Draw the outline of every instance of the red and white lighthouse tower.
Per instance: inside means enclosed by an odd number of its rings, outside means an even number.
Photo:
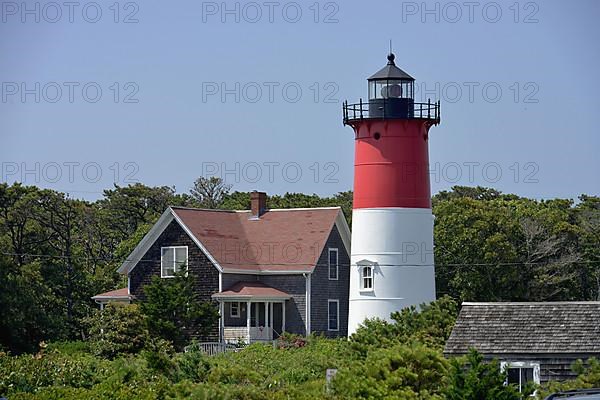
[[[348,334],[352,334],[365,319],[376,317],[389,320],[391,313],[406,307],[435,300],[435,279],[433,257],[433,217],[431,209],[428,151],[428,133],[430,127],[440,123],[440,102],[414,103],[414,79],[394,64],[395,54],[389,53],[387,65],[368,79],[369,99],[355,104],[343,103],[344,123],[355,130],[355,147],[354,192],[352,229],[349,320]]]

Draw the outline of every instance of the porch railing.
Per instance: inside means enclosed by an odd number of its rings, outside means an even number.
[[[207,355],[211,356],[222,353],[227,352],[233,351],[237,351],[237,347],[235,345],[231,344],[216,342],[201,342],[199,343],[195,343],[184,348],[185,352],[194,351],[199,351]]]

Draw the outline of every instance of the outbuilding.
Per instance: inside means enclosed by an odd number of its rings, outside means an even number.
[[[446,344],[444,352],[447,357],[466,355],[471,348],[478,350],[487,360],[498,359],[502,368],[508,368],[508,382],[516,384],[521,389],[529,382],[542,383],[553,380],[563,380],[576,378],[570,366],[578,359],[587,360],[592,357],[600,358],[600,302],[500,302],[482,303],[464,302],[452,332]]]

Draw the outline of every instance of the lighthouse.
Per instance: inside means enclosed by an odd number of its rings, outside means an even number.
[[[354,195],[353,200],[348,335],[352,334],[365,319],[376,317],[390,321],[390,314],[403,308],[435,300],[435,278],[433,256],[433,215],[431,209],[428,150],[429,128],[440,123],[440,102],[418,103],[414,101],[414,78],[395,65],[395,56],[390,52],[387,64],[368,79],[368,100],[353,104],[343,103],[343,123],[352,127],[355,135]]]

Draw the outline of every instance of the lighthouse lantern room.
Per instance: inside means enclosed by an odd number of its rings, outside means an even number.
[[[369,101],[353,104],[343,103],[343,123],[353,128],[355,133],[355,163],[351,255],[349,324],[348,331],[351,335],[366,318],[390,319],[390,314],[403,308],[435,300],[435,281],[433,253],[433,219],[430,194],[428,148],[429,128],[440,123],[440,102],[414,103],[414,78],[396,66],[394,54],[389,53],[387,65],[368,79]]]

